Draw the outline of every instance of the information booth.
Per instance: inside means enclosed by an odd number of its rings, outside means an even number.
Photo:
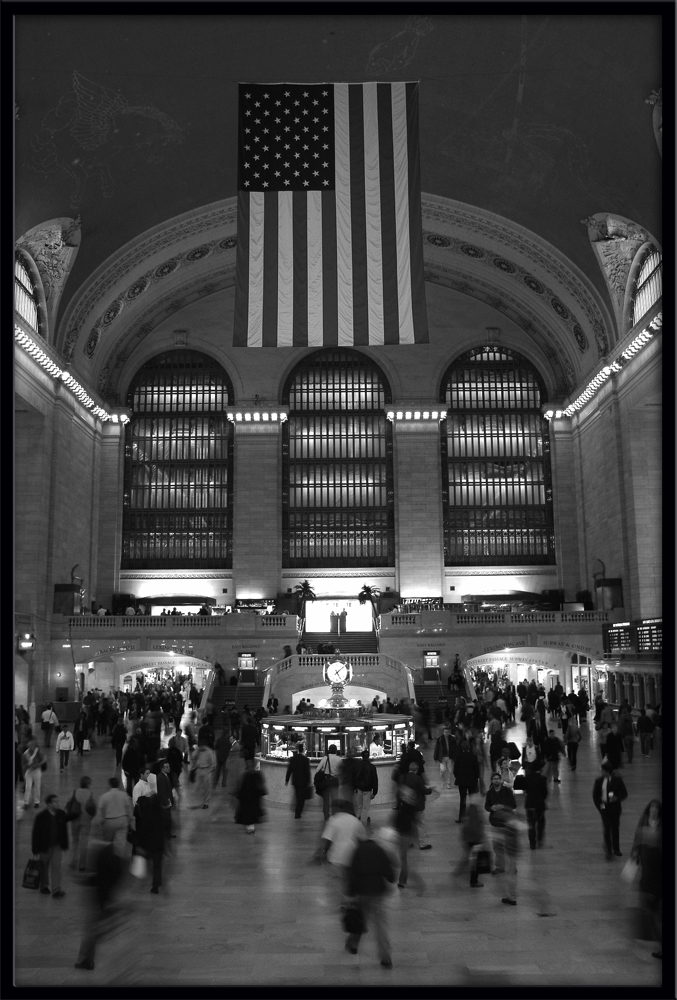
[[[259,766],[267,786],[269,802],[289,802],[290,790],[284,786],[287,763],[299,743],[303,744],[313,770],[332,745],[339,757],[358,756],[365,750],[369,750],[372,763],[376,766],[379,773],[379,793],[375,805],[384,808],[393,804],[389,801],[390,775],[394,764],[410,740],[414,740],[414,722],[410,716],[381,714],[363,715],[314,711],[303,715],[269,717],[262,723],[261,752],[258,756]]]

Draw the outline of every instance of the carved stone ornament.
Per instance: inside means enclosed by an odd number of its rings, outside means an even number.
[[[17,246],[24,248],[37,266],[43,286],[49,330],[53,329],[58,307],[64,287],[78,252],[81,237],[80,216],[75,219],[69,218],[53,219],[30,230],[17,240]]]

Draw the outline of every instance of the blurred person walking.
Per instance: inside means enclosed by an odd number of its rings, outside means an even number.
[[[364,929],[359,932],[348,932],[345,948],[352,954],[356,954],[362,934],[371,926],[374,931],[380,964],[387,969],[392,968],[391,948],[388,931],[387,900],[390,886],[395,878],[392,864],[387,853],[381,845],[375,841],[369,839],[360,841],[354,851],[348,874],[348,893],[355,901],[364,921]]]
[[[603,826],[605,854],[608,861],[613,855],[622,856],[619,843],[620,821],[622,810],[621,804],[627,797],[627,790],[621,777],[614,774],[613,765],[608,761],[603,761],[601,766],[602,774],[595,780],[592,793],[593,801],[600,814]]]
[[[111,736],[111,748],[115,751],[116,759],[116,768],[121,766],[123,752],[127,738],[127,732],[126,727],[121,718],[118,718],[112,731]]]
[[[546,763],[546,781],[552,777],[555,784],[562,783],[559,774],[559,760],[560,756],[565,754],[564,745],[557,735],[555,729],[549,729],[547,738],[543,744],[543,753]]]
[[[61,888],[61,874],[62,852],[68,850],[69,842],[66,814],[64,810],[60,808],[58,796],[50,793],[45,800],[46,808],[40,811],[35,818],[32,833],[32,853],[40,859],[40,892],[45,895],[52,893],[55,898],[61,898],[66,894]]]
[[[367,837],[364,827],[354,814],[351,802],[340,798],[334,805],[333,814],[326,823],[322,832],[320,862],[329,864],[329,873],[333,883],[337,905],[343,905],[347,893],[347,874],[357,843]]]
[[[228,760],[228,764],[226,778],[226,794],[234,812],[237,808],[237,793],[239,786],[245,767],[245,763],[241,745],[238,740],[231,736],[231,748]]]
[[[662,805],[659,800],[654,799],[647,805],[640,818],[635,834],[631,851],[631,858],[639,863],[641,870],[639,888],[641,904],[648,917],[649,923],[660,946],[658,951],[652,953],[653,958],[662,959],[662,909],[663,887],[663,842]]]
[[[112,844],[106,844],[99,849],[94,860],[95,871],[85,914],[84,929],[76,962],[74,967],[83,970],[93,970],[95,966],[94,960],[97,946],[111,928],[114,911],[113,904],[115,892],[121,882],[124,870],[122,860],[116,853]]]
[[[418,772],[419,765],[416,760],[410,760],[408,772],[401,777],[397,790],[400,806],[410,807],[415,814],[414,827],[420,850],[427,850],[433,846],[427,842],[427,835],[424,817],[425,803],[426,796],[430,795],[433,790],[432,786],[428,786]]]
[[[261,821],[265,815],[265,811],[260,800],[268,794],[262,775],[256,768],[256,761],[252,758],[247,758],[245,762],[245,769],[242,775],[237,793],[238,805],[235,818],[236,823],[244,825],[248,834],[254,834],[256,823]]]
[[[35,808],[39,808],[41,795],[41,782],[43,765],[46,769],[46,758],[38,746],[37,740],[34,736],[29,739],[27,747],[22,757],[22,761],[25,785],[24,800],[24,809],[28,809],[32,794]]]
[[[454,822],[459,823],[463,821],[466,810],[466,802],[468,794],[476,794],[479,789],[480,772],[476,756],[471,751],[468,741],[464,738],[460,744],[459,752],[454,763],[453,770],[455,778],[455,783],[458,787],[460,799],[458,819]]]
[[[338,800],[338,787],[339,783],[338,774],[340,763],[336,747],[332,745],[328,749],[325,755],[317,766],[313,780],[316,791],[323,798],[323,812],[325,821],[331,817],[333,805]]]
[[[50,745],[52,732],[59,725],[59,721],[53,709],[52,703],[48,703],[41,716],[41,727],[44,733],[44,747],[49,749]]]
[[[222,778],[222,787],[226,787],[227,769],[227,762],[231,748],[231,739],[226,729],[224,729],[214,745],[216,764],[213,776],[213,787],[216,788],[220,777]]]
[[[70,830],[72,841],[72,855],[69,867],[74,870],[84,871],[86,867],[88,842],[93,818],[96,814],[97,808],[91,789],[91,778],[87,775],[83,775],[80,780],[79,787],[74,790],[66,805],[65,811],[67,820],[70,824]]]
[[[644,757],[649,757],[651,746],[651,738],[655,727],[652,719],[648,716],[645,708],[640,708],[640,716],[637,722],[637,728],[640,739],[641,752]]]
[[[526,815],[530,848],[534,849],[543,845],[545,822],[546,800],[548,792],[548,784],[546,778],[540,773],[537,764],[525,764],[523,775],[517,775],[515,779],[514,788],[525,792],[525,799],[524,803]]]
[[[440,768],[440,778],[443,786],[449,789],[451,788],[451,781],[456,745],[451,735],[451,730],[449,726],[445,725],[441,736],[439,736],[436,742],[433,757],[434,761],[438,763]]]
[[[141,795],[137,801],[134,810],[135,825],[134,854],[139,854],[150,859],[152,866],[152,880],[151,893],[158,894],[159,889],[162,885],[162,863],[166,840],[164,819],[160,802],[157,792],[157,775],[150,773],[148,780],[150,788],[150,795]]]
[[[113,842],[116,853],[119,857],[124,857],[127,852],[127,834],[132,816],[132,804],[131,799],[119,786],[119,781],[117,777],[110,777],[108,783],[110,789],[100,796],[97,810],[103,839]]]
[[[515,813],[517,806],[513,791],[505,786],[499,773],[493,773],[491,780],[491,784],[485,799],[485,811],[489,813],[489,822],[492,829],[492,841],[496,858],[496,864],[495,873],[503,873],[506,869],[506,861],[504,848],[505,844],[505,839],[502,834],[505,823],[504,813]]]
[[[212,786],[212,775],[216,765],[216,760],[214,752],[207,744],[199,744],[193,752],[191,761],[190,770],[195,776],[194,781],[197,804],[192,807],[208,809]]]
[[[361,755],[361,762],[355,777],[356,816],[365,827],[371,823],[369,812],[371,803],[378,793],[378,773],[376,767],[370,760],[370,751],[366,748]]]
[[[309,796],[308,793],[313,794],[313,790],[311,782],[311,774],[310,763],[304,752],[304,744],[297,744],[296,751],[289,760],[285,777],[285,788],[291,781],[295,796],[295,818],[301,818],[305,804]]]
[[[571,771],[576,771],[578,747],[582,739],[581,731],[574,715],[569,720],[565,738],[566,753]]]

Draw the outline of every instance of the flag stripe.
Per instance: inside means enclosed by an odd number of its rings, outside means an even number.
[[[307,274],[308,288],[308,346],[323,346],[323,261],[322,214],[322,191],[309,191],[307,197],[307,226],[308,270]]]
[[[382,272],[384,344],[395,344],[399,343],[399,325],[395,200],[394,162],[392,107],[391,92],[392,84],[378,84],[377,94],[378,102],[380,174]]]
[[[262,302],[263,319],[262,324],[262,347],[275,347],[277,343],[277,329],[278,325],[277,310],[278,246],[278,201],[276,193],[264,193],[264,242]]]
[[[415,342],[428,342],[427,318],[425,296],[422,239],[422,220],[420,190],[419,120],[418,107],[418,84],[408,82],[406,86],[407,100],[407,126],[409,185],[409,211],[411,278],[409,285],[412,296],[413,328]]]
[[[365,158],[365,228],[367,259],[367,283],[369,344],[383,344],[384,339],[383,318],[383,282],[382,259],[381,206],[381,186],[379,159],[379,128],[377,98],[377,83],[363,85],[364,140]]]
[[[307,192],[293,192],[293,267],[294,271],[293,286],[293,345],[305,347],[308,343],[308,292],[307,269]]]
[[[350,175],[350,139],[348,85],[338,83],[334,88],[335,130],[335,182],[337,269],[337,341],[340,346],[349,346],[353,344],[353,267],[351,247],[351,198]]]
[[[277,235],[278,247],[277,273],[278,277],[277,291],[278,331],[278,346],[292,346],[293,342],[293,218],[292,201],[293,195],[291,191],[282,191],[277,194],[278,204],[278,231]]]
[[[365,346],[369,344],[367,269],[364,138],[363,91],[362,85],[349,85],[348,91],[349,105],[350,153],[351,222],[353,273],[353,344]]]
[[[237,217],[236,278],[236,286],[233,345],[239,347],[248,346],[248,267],[249,245],[249,193],[241,191],[238,194]]]
[[[393,84],[392,89],[393,140],[394,148],[394,179],[395,189],[394,202],[396,225],[397,278],[399,323],[398,343],[414,343],[414,337],[411,292],[409,200],[409,177],[407,135],[407,97],[405,84]]]
[[[322,192],[323,290],[323,343],[327,346],[338,345],[337,260],[336,231],[336,201],[334,192]]]
[[[262,329],[264,237],[264,203],[265,195],[260,192],[252,192],[250,196],[249,231],[249,303],[248,318],[249,342],[251,346],[262,346]]]

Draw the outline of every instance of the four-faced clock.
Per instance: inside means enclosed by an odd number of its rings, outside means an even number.
[[[327,664],[325,671],[325,675],[328,682],[332,684],[344,684],[349,681],[351,672],[349,664],[341,660],[337,660]]]

